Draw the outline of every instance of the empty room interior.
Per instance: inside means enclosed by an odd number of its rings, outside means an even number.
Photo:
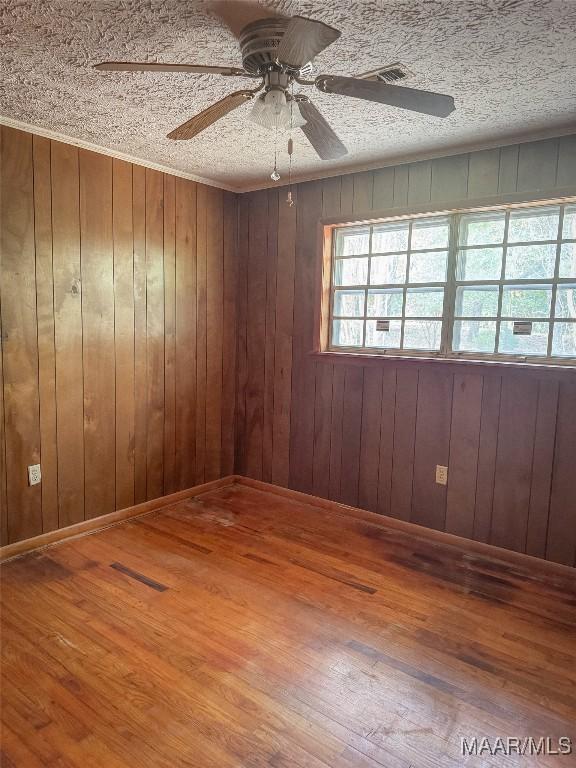
[[[0,767],[16,768],[563,768],[576,762],[576,2],[572,0],[364,0],[343,4],[320,0],[0,0],[2,71],[0,86],[0,516],[1,724]]]

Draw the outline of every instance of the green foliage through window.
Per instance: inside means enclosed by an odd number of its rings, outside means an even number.
[[[528,205],[488,211],[406,218],[377,224],[336,228],[334,232],[330,347],[352,351],[411,352],[457,355],[569,360],[576,357],[576,203],[557,205]]]

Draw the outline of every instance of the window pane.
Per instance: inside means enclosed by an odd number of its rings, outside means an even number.
[[[562,278],[576,277],[576,244],[563,244],[561,248],[559,268],[559,276]]]
[[[552,348],[552,355],[570,357],[576,357],[576,323],[562,322],[554,324]]]
[[[367,283],[368,271],[368,257],[364,258],[353,258],[337,260],[335,264],[335,272],[334,279],[336,285],[363,285]]]
[[[405,320],[403,348],[408,349],[433,350],[439,350],[441,338],[442,321],[436,320]]]
[[[410,257],[409,282],[413,283],[434,282],[443,282],[446,280],[447,260],[447,251],[439,251],[441,252],[412,253]]]
[[[406,316],[419,317],[441,317],[443,312],[444,289],[440,288],[423,288],[421,289],[408,289],[406,296]]]
[[[489,353],[494,352],[496,331],[496,321],[486,321],[458,320],[454,322],[453,348],[456,351],[465,351]]]
[[[533,323],[531,335],[513,335],[513,321],[503,321],[501,325],[498,351],[505,354],[536,355],[545,356],[547,353],[549,323]]]
[[[409,222],[397,223],[375,226],[373,230],[372,249],[372,253],[380,253],[400,251],[406,251],[408,248],[408,240]]]
[[[476,214],[468,215],[461,217],[460,232],[460,243],[464,245],[478,245],[502,243],[505,229],[505,213]]]
[[[457,288],[455,315],[466,317],[480,317],[491,316],[496,317],[498,313],[498,304],[499,290],[498,286],[469,286]]]
[[[366,228],[352,230],[342,229],[336,229],[336,257],[355,255],[369,254],[369,229]]]
[[[336,290],[334,297],[334,306],[333,311],[334,315],[339,316],[351,317],[358,316],[363,316],[364,312],[364,306],[365,296],[363,291],[354,291]]]
[[[576,239],[576,206],[566,206],[564,213],[564,217],[562,239]]]
[[[532,241],[557,239],[558,235],[559,219],[559,207],[552,208],[539,208],[514,211],[510,214],[510,218],[508,236],[508,242],[527,242]]]
[[[332,344],[335,346],[362,346],[363,324],[363,320],[334,320],[333,325]]]
[[[401,320],[390,320],[390,331],[376,331],[376,320],[368,320],[366,327],[366,347],[394,348],[400,348]]]
[[[576,319],[576,284],[574,285],[559,285],[557,289],[555,308],[555,317],[569,318]]]
[[[384,284],[392,284],[403,283],[406,278],[406,271],[407,257],[405,253],[400,255],[377,256],[371,258],[370,279],[371,285]]]
[[[402,315],[403,293],[403,289],[393,289],[389,290],[381,289],[370,290],[368,296],[368,310],[367,314],[372,317],[398,317]]]
[[[447,219],[426,219],[414,221],[412,230],[411,249],[415,250],[439,248],[447,248],[449,236],[449,223]]]
[[[503,290],[502,305],[502,317],[524,318],[549,317],[551,305],[551,286],[504,286]]]
[[[530,245],[524,246],[509,247],[506,256],[506,279],[542,279],[553,278],[554,275],[557,245]]]
[[[458,255],[458,265],[457,274],[458,280],[466,281],[485,280],[499,280],[501,276],[503,248],[483,248],[481,249],[472,249],[460,251]]]

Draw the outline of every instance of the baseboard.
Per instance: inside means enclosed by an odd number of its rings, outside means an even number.
[[[395,530],[453,548],[464,554],[475,555],[513,565],[532,572],[573,578],[576,571],[573,567],[444,532],[322,498],[298,491],[239,475],[230,475],[223,478],[209,482],[99,517],[84,521],[65,528],[48,532],[32,538],[10,544],[0,548],[0,562],[77,537],[97,532],[130,519],[145,515],[180,501],[235,484],[239,484],[294,501],[373,524],[384,529]]]
[[[233,475],[202,484],[101,516],[80,522],[64,528],[55,530],[27,539],[0,547],[0,563],[31,551],[44,548],[72,538],[96,532],[139,516],[145,515],[172,504],[234,483],[238,479]]]
[[[367,522],[385,529],[398,530],[417,537],[433,541],[471,555],[475,555],[523,568],[533,573],[540,573],[574,578],[576,571],[574,567],[474,540],[452,534],[365,510],[265,482],[242,476],[234,476],[234,482],[292,500]]]

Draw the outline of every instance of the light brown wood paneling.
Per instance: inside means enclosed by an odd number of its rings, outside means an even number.
[[[2,341],[2,399],[6,427],[0,442],[0,490],[2,542],[11,543],[106,514],[194,485],[196,476],[218,477],[232,470],[233,455],[223,423],[224,342],[231,359],[226,361],[227,430],[233,429],[235,392],[236,286],[236,196],[61,143],[2,127],[2,262],[1,285]],[[43,477],[41,485],[28,487],[26,466],[41,462]],[[201,328],[200,364],[197,368],[198,323]],[[224,281],[224,250],[229,268]]]

